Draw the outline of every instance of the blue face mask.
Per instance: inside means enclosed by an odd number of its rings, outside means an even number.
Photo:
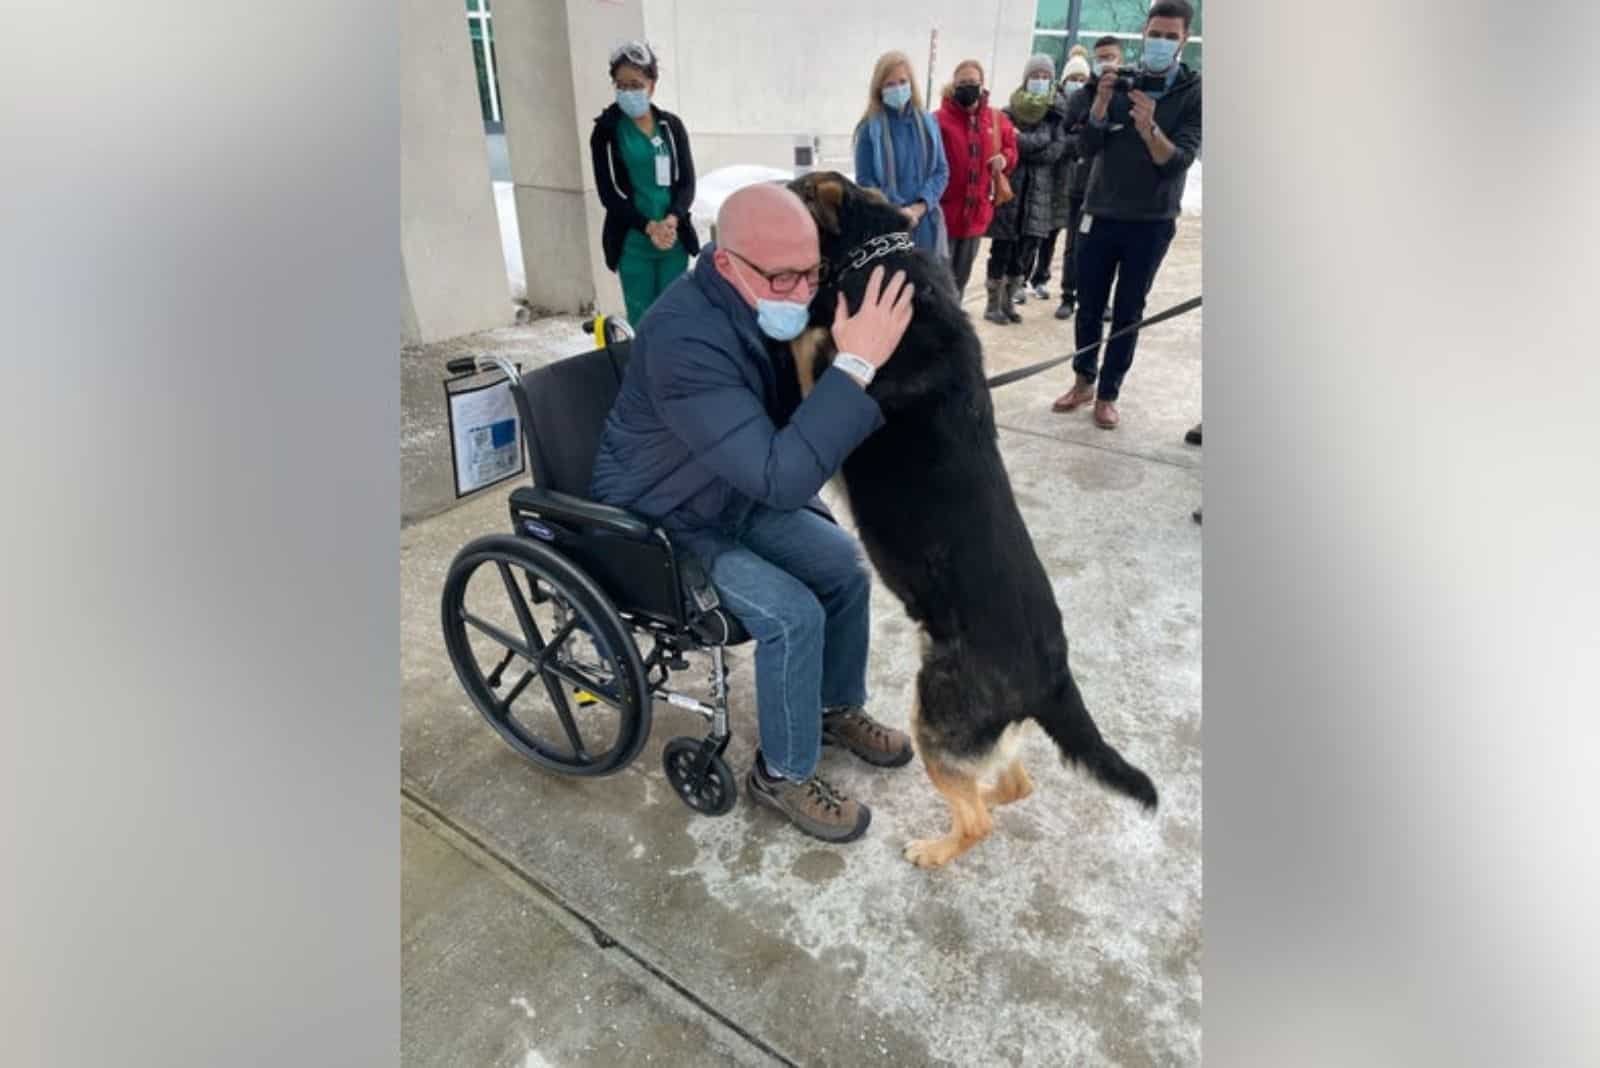
[[[1083,83],[1072,81],[1066,81],[1062,87],[1064,92],[1069,96],[1083,88]]]
[[[1179,42],[1165,38],[1145,38],[1141,55],[1141,64],[1145,70],[1154,73],[1162,73],[1169,69],[1176,58]]]
[[[648,90],[616,90],[616,100],[621,110],[630,118],[638,118],[644,115],[650,108]]]
[[[1043,95],[1049,92],[1051,84],[1051,80],[1047,78],[1039,79],[1027,79],[1026,86],[1027,92],[1034,95]]]
[[[790,301],[757,299],[757,320],[759,328],[770,338],[779,341],[789,341],[798,336],[805,328],[809,319],[809,305]]]
[[[789,341],[798,336],[805,328],[809,319],[809,303],[770,299],[757,297],[756,302],[757,320],[758,326],[767,337],[779,341]],[[736,268],[742,277],[743,268]]]
[[[911,100],[911,88],[909,83],[884,87],[881,91],[881,97],[885,105],[891,109],[897,111],[905,106]]]

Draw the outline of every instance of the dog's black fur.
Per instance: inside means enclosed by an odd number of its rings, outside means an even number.
[[[813,304],[812,327],[830,326],[841,290],[853,312],[859,308],[873,264],[883,263],[886,276],[903,269],[916,288],[912,322],[899,346],[868,387],[886,422],[850,455],[843,467],[844,482],[862,541],[877,572],[930,639],[918,678],[918,709],[913,726],[924,763],[979,761],[990,754],[1006,727],[1032,717],[1067,757],[1103,783],[1153,809],[1158,797],[1151,780],[1104,741],[1087,710],[1068,665],[1068,646],[1051,584],[1020,514],[1000,453],[978,336],[960,304],[947,266],[925,251],[896,251],[859,270],[840,273],[849,252],[874,236],[908,228],[902,212],[835,173],[813,173],[790,184],[817,219],[826,272]],[[814,357],[820,375],[834,349],[823,341]]]

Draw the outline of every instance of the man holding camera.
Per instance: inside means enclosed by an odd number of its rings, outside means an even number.
[[[1073,363],[1077,384],[1052,405],[1055,411],[1070,412],[1092,401],[1095,424],[1109,430],[1121,421],[1115,402],[1134,355],[1136,331],[1107,343],[1103,368],[1099,364],[1102,318],[1115,276],[1119,276],[1112,308],[1112,332],[1140,321],[1148,291],[1175,232],[1187,170],[1201,149],[1201,77],[1178,61],[1188,37],[1194,11],[1186,0],[1158,0],[1148,11],[1139,66],[1132,69],[1106,67],[1100,75],[1079,140],[1080,154],[1091,163],[1088,186],[1076,240],[1078,299],[1075,324],[1076,349],[1083,350]]]

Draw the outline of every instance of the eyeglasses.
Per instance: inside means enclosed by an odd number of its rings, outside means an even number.
[[[774,272],[769,272],[734,250],[728,249],[729,254],[737,257],[760,275],[767,281],[774,293],[785,295],[793,291],[803,278],[811,288],[815,290],[820,282],[822,267],[821,263],[805,271],[782,270]]]
[[[654,55],[647,43],[640,41],[627,41],[616,46],[612,51],[608,61],[613,64],[623,59],[641,67],[647,67],[654,62]]]

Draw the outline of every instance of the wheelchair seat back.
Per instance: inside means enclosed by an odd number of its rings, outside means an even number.
[[[523,373],[516,391],[535,485],[587,500],[593,467],[604,425],[619,391],[631,344],[623,342],[557,361]]]
[[[636,536],[619,536],[584,520],[581,514],[590,509],[589,485],[604,425],[620,388],[631,345],[626,340],[524,372],[514,393],[520,411],[534,486],[577,500],[560,501],[516,490],[510,499],[517,529],[552,544],[592,577],[621,610],[679,626],[684,624],[684,607],[676,561],[664,537],[641,540]]]

